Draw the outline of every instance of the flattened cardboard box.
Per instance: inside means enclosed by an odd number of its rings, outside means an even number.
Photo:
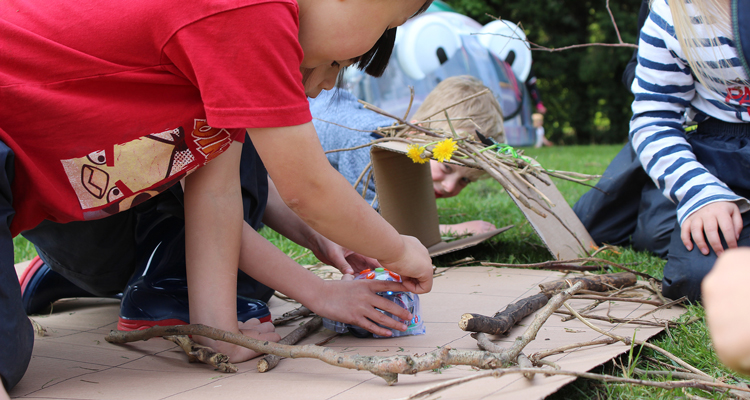
[[[476,245],[512,227],[508,226],[489,232],[450,242],[443,242],[440,235],[437,209],[429,164],[417,164],[406,156],[407,144],[395,141],[375,144],[371,148],[371,156],[381,214],[399,233],[416,237],[428,248],[432,257]],[[545,216],[541,216],[525,206],[509,192],[508,193],[521,210],[553,256],[558,260],[563,260],[581,257],[594,245],[594,241],[553,183],[548,185],[535,177],[529,177],[530,182],[550,200],[555,213],[542,201]],[[500,171],[503,175],[525,194],[531,197],[539,197],[514,175]]]

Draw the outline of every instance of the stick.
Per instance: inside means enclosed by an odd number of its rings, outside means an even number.
[[[539,284],[540,288],[543,293],[553,292],[568,287],[577,282],[582,282],[582,289],[600,292],[604,292],[614,288],[621,288],[636,285],[637,277],[629,272],[624,272],[622,273],[607,274],[576,278],[565,279]],[[577,261],[582,259],[572,260]]]
[[[262,341],[241,335],[198,324],[160,327],[159,326],[137,331],[111,331],[105,339],[110,343],[121,344],[148,339],[160,336],[183,335],[199,335],[215,340],[219,340],[251,349],[257,352],[275,355],[286,358],[315,358],[331,365],[351,369],[366,370],[384,379],[389,386],[397,383],[399,374],[414,374],[418,372],[431,370],[449,365],[468,365],[483,369],[492,369],[501,367],[508,356],[481,351],[454,350],[447,346],[423,355],[402,355],[383,357],[341,353],[329,348],[316,346],[312,344],[299,346]]]
[[[546,306],[536,313],[534,319],[522,336],[516,338],[515,342],[507,352],[508,356],[510,360],[516,360],[518,356],[526,345],[536,338],[536,336],[541,327],[554,312],[556,310],[576,293],[581,287],[582,283],[575,283],[572,287],[557,294],[549,300]]]
[[[600,296],[584,295],[578,295],[573,298],[576,299],[595,300],[600,301],[615,301],[636,303],[652,305],[657,307],[665,304],[663,302],[635,298],[621,297]]]
[[[197,343],[185,335],[176,335],[174,336],[164,336],[163,338],[177,344],[187,354],[189,363],[201,362],[212,366],[221,372],[230,373],[236,373],[238,368],[229,362],[229,357],[221,353],[217,352],[211,348]]]
[[[517,302],[509,304],[503,311],[497,313],[492,317],[470,313],[463,314],[459,323],[459,327],[464,331],[477,332],[481,332],[496,335],[504,334],[509,331],[512,327],[522,319],[546,305],[548,301],[547,295],[543,293],[521,299]]]
[[[38,337],[43,337],[47,334],[46,328],[45,328],[40,324],[33,319],[29,318],[29,320],[31,323],[33,328],[34,334]]]
[[[518,373],[539,373],[549,375],[557,375],[570,376],[607,382],[622,383],[661,388],[665,389],[686,388],[696,388],[709,391],[714,391],[737,390],[744,392],[750,392],[750,389],[747,389],[719,382],[712,382],[692,380],[682,381],[662,381],[658,382],[636,379],[618,377],[609,375],[563,370],[553,370],[538,368],[505,368],[481,373],[444,382],[417,392],[402,400],[412,400],[421,398],[460,384],[484,378],[491,377],[499,378],[507,374]]]
[[[521,353],[518,357],[518,363],[517,363],[520,368],[533,368],[534,366],[527,356],[524,355],[526,354]],[[526,379],[531,380],[533,379],[535,374],[532,372],[526,372],[528,373],[523,373],[523,375]]]
[[[653,326],[664,327],[664,323],[660,322],[651,321],[638,319],[627,319],[605,316],[596,315],[590,314],[582,314],[581,316],[585,318],[590,319],[605,321],[611,323],[634,324],[644,325],[649,326]],[[571,316],[574,318],[567,318],[564,320],[576,319],[575,315],[567,311],[563,310],[557,310],[555,313],[565,315]],[[664,321],[671,327],[675,327],[683,324],[677,322],[671,321]]]
[[[272,322],[274,326],[281,326],[291,321],[307,317],[314,313],[305,306],[300,306],[300,307],[285,313],[280,317],[276,319]]]
[[[566,264],[559,261],[553,261],[555,262],[538,263],[541,264],[546,264],[543,266],[539,266],[535,264],[508,264],[504,263],[482,262],[479,265],[486,266],[520,268],[536,268],[552,270],[584,271],[598,271],[603,268],[596,266]]]
[[[599,345],[608,345],[613,344],[619,342],[619,340],[612,338],[605,338],[607,339],[602,339],[579,343],[562,346],[554,349],[540,351],[532,354],[529,358],[533,364],[537,364],[541,360],[552,355],[563,353],[568,350],[575,349],[583,347]]]
[[[656,345],[639,340],[634,340],[607,332],[593,325],[579,314],[565,302],[564,306],[582,322],[589,327],[600,333],[624,342],[625,344],[630,345],[633,343],[647,347],[659,352],[692,372],[710,378],[709,375],[687,363],[678,357]]]
[[[302,325],[280,340],[279,343],[292,345],[295,344],[313,332],[318,330],[322,325],[322,317],[317,316]],[[258,363],[257,367],[258,371],[262,373],[271,370],[278,364],[281,359],[281,357],[274,355],[265,355]]]

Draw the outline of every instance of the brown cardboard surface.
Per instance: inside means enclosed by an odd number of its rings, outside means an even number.
[[[170,342],[158,339],[124,345],[113,345],[104,341],[104,336],[117,325],[118,301],[109,299],[69,299],[56,302],[52,314],[34,318],[49,330],[48,336],[36,339],[31,365],[24,378],[9,394],[14,398],[100,399],[205,399],[209,398],[348,399],[387,399],[402,398],[426,387],[451,379],[478,373],[468,367],[451,367],[438,372],[423,372],[414,376],[402,375],[396,385],[388,387],[382,379],[367,372],[338,368],[313,359],[282,360],[277,368],[265,374],[256,373],[256,360],[238,364],[240,371],[235,374],[222,374],[203,364],[188,364],[182,351]],[[334,339],[326,345],[340,352],[382,356],[431,352],[442,345],[457,349],[477,350],[476,342],[457,326],[460,316],[467,312],[491,315],[510,303],[539,292],[538,284],[560,278],[563,274],[547,271],[483,267],[450,268],[435,279],[433,292],[421,296],[422,315],[427,331],[425,335],[383,339],[359,339],[346,335]],[[556,391],[574,378],[536,376],[531,382],[519,375],[509,375],[500,379],[488,378],[461,385],[427,398],[460,399],[540,399]],[[603,337],[578,321],[561,322],[560,317],[552,316],[526,350],[525,354]],[[629,349],[625,344],[575,350],[549,358],[568,370],[586,371]],[[651,310],[653,306],[621,302],[600,306],[599,313],[623,317],[634,317]],[[623,326],[618,327],[602,321],[591,321],[597,326],[624,336],[645,339],[659,332],[662,328]],[[273,298],[268,306],[277,317],[297,305]],[[526,327],[517,325],[506,337],[497,337],[497,343],[507,347]],[[681,308],[656,311],[656,318],[674,318],[682,312]],[[322,330],[302,343],[315,343],[331,335],[330,331]],[[278,328],[282,335],[294,329],[298,323]],[[576,309],[591,302],[579,300],[571,303]],[[529,316],[521,325],[526,325],[532,320]]]
[[[543,241],[552,255],[558,260],[567,260],[584,256],[595,244],[589,233],[553,183],[547,185],[536,177],[529,176],[529,181],[552,202],[549,208],[543,200],[536,206],[546,211],[546,216],[541,216],[523,204],[509,192],[508,193],[515,203],[521,210],[537,233]],[[533,198],[541,198],[532,191],[527,185],[521,182],[519,178],[501,169],[501,174],[515,185],[520,191]],[[552,215],[553,210],[559,219]]]
[[[431,247],[438,244],[439,255],[475,245],[499,233],[497,232],[482,239],[474,241],[441,243],[436,202],[435,203],[429,164],[416,164],[406,156],[407,143],[393,141],[375,144],[371,148],[371,156],[380,206],[382,216],[397,229],[399,233],[417,237],[431,251],[431,255],[436,256]],[[509,192],[508,193],[529,221],[552,255],[559,260],[571,259],[581,257],[594,245],[594,241],[554,184],[547,184],[532,176],[529,181],[552,202],[551,209],[542,201],[546,216],[541,216],[525,206]],[[520,191],[533,198],[541,198],[515,176],[504,171],[500,171],[504,177],[513,183]],[[551,214],[552,209],[559,219]]]

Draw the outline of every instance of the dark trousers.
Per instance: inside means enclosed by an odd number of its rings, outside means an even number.
[[[730,124],[712,120],[699,124],[695,134],[688,136],[688,140],[698,161],[713,175],[726,184],[734,193],[747,199],[750,198],[750,130],[750,124]],[[688,252],[680,238],[679,226],[675,226],[669,249],[668,261],[664,268],[663,295],[675,299],[686,295],[691,301],[700,301],[701,297],[700,284],[715,262],[717,257],[713,250],[705,257],[694,245],[692,251]],[[738,246],[750,246],[750,211],[742,215],[744,227],[738,241]],[[725,249],[726,244],[722,235],[722,242]]]
[[[676,206],[661,193],[643,169],[631,145],[628,142],[612,161],[595,187],[583,195],[572,208],[597,244],[630,245],[636,250],[649,251],[661,257],[666,257],[672,231],[676,222]]]
[[[0,222],[0,378],[6,390],[10,389],[18,383],[27,369],[31,356],[34,338],[31,325],[22,305],[19,281],[14,266],[14,252],[12,236],[10,232],[10,225],[15,212],[12,206],[12,195],[11,186],[14,174],[14,154],[4,143],[0,142],[0,191]]]

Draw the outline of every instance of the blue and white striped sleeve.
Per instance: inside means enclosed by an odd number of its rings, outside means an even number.
[[[679,43],[675,37],[671,14],[665,0],[655,0],[651,12],[641,32],[638,53],[638,64],[632,88],[635,98],[632,106],[633,116],[630,123],[630,134],[631,142],[644,168],[664,195],[677,204],[677,215],[680,225],[691,214],[709,203],[720,201],[735,201],[743,199],[734,194],[725,184],[709,173],[703,165],[697,161],[687,140],[683,126],[686,110],[696,94],[696,83],[688,65],[681,55]]]

